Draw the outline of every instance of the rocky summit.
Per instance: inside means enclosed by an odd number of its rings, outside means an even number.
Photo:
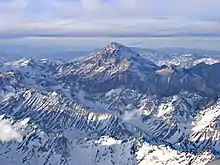
[[[33,58],[16,61],[2,61],[0,67],[0,135],[7,129],[10,133],[9,137],[7,132],[0,138],[0,163],[6,165],[107,165],[166,165],[204,165],[220,157],[220,77],[218,73],[220,66],[219,57],[206,57],[202,55],[182,55],[174,65],[176,57],[170,56],[156,58],[156,53],[149,58],[150,53],[127,47],[117,42],[113,42],[101,49],[79,60],[60,62],[50,60]],[[196,56],[196,60],[192,63],[191,58]],[[180,64],[180,60],[184,61],[185,66]],[[172,60],[172,64],[167,62]]]

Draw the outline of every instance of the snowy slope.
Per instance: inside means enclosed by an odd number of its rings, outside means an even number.
[[[0,68],[0,113],[2,121],[6,121],[11,130],[19,134],[18,138],[7,140],[5,136],[0,143],[0,161],[7,165],[26,165],[30,164],[39,165],[96,165],[114,165],[157,164],[162,165],[169,164],[173,165],[180,164],[204,165],[211,161],[220,157],[219,147],[220,143],[220,134],[219,130],[220,120],[220,101],[218,97],[220,93],[220,77],[214,73],[220,68],[219,63],[208,60],[207,64],[201,63],[202,59],[186,69],[172,66],[158,66],[149,60],[147,60],[133,50],[118,43],[113,42],[99,51],[79,60],[62,63],[45,59],[41,60],[33,58],[10,62],[3,62]]]

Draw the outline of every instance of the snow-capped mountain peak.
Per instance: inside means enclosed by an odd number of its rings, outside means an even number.
[[[103,48],[99,51],[91,55],[94,56],[100,56],[106,60],[108,59],[112,59],[112,58],[120,60],[124,59],[129,60],[141,58],[141,56],[136,52],[131,49],[130,48],[116,42],[113,42],[109,44]]]
[[[116,49],[129,48],[117,42],[112,42],[105,47],[114,47]]]
[[[76,79],[80,80],[84,84],[90,84],[96,88],[107,90],[111,88],[116,88],[119,86],[132,86],[135,88],[139,88],[140,86],[136,84],[144,84],[144,81],[146,81],[148,75],[152,74],[158,67],[152,62],[145,59],[137,53],[129,48],[120,44],[113,42],[108,45],[99,51],[90,55],[84,59],[80,61],[75,62],[63,65],[61,73],[61,77],[68,77],[68,79]],[[108,86],[104,85],[107,82]]]
[[[89,57],[85,59],[85,63],[87,63],[87,64],[91,62],[94,64],[96,63],[96,65],[100,68],[102,68],[104,66],[110,68],[118,68],[120,71],[120,69],[124,71],[133,66],[138,67],[146,67],[149,69],[154,69],[158,67],[152,62],[147,60],[141,56],[141,55],[134,51],[130,48],[116,42],[112,42],[105,47],[99,51],[90,55]]]
[[[18,131],[22,136],[22,142],[18,141],[0,142],[0,162],[6,165],[26,165],[30,164],[37,165],[85,165],[104,165],[133,165],[152,164],[162,165],[166,164],[173,165],[179,164],[202,165],[220,156],[219,148],[220,144],[220,98],[220,76],[216,74],[220,67],[218,63],[211,65],[201,63],[186,69],[174,66],[158,66],[143,57],[134,50],[118,43],[113,42],[102,49],[80,60],[60,63],[47,60],[27,59],[5,64],[0,67],[0,127],[6,123],[12,131]]]

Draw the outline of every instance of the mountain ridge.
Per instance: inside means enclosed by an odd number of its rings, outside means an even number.
[[[156,164],[163,165],[167,162],[172,165],[181,164],[204,165],[220,156],[219,150],[220,138],[219,126],[220,122],[219,101],[218,95],[220,91],[219,86],[220,78],[215,74],[219,67],[219,63],[209,65],[204,63],[198,64],[189,68],[183,68],[175,66],[158,66],[143,57],[129,48],[118,43],[112,42],[101,50],[77,61],[58,63],[53,61],[32,59],[10,63],[6,63],[0,67],[1,74],[0,79],[0,115],[4,116],[1,120],[9,120],[14,128],[24,133],[23,139],[21,143],[15,141],[5,142],[0,142],[0,160],[7,165],[29,164],[44,165],[69,165],[74,163],[78,165],[83,164],[103,164],[110,165],[117,164],[128,165]]]

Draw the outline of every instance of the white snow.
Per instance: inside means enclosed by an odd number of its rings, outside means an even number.
[[[197,132],[203,129],[209,125],[210,125],[210,124],[214,119],[220,115],[220,105],[218,100],[217,104],[216,104],[211,107],[200,112],[197,118],[197,120],[193,121],[192,125],[194,125],[194,127],[192,129],[193,132]]]
[[[204,62],[205,64],[212,65],[218,63],[220,63],[220,59],[214,58],[202,58],[200,59],[195,61],[194,64],[194,65],[198,65],[200,63]]]
[[[189,153],[179,152],[163,145],[157,146],[150,145],[146,143],[144,143],[137,153],[137,159],[139,163],[137,164],[142,165],[183,165],[190,164],[190,160],[194,159],[193,164],[194,165],[205,165],[211,158],[212,160],[212,155],[207,152],[202,153],[200,156],[196,156],[192,154]]]
[[[158,112],[157,117],[160,117],[167,113],[168,113],[174,110],[173,105],[172,106],[173,102],[178,98],[174,96],[172,100],[173,101],[171,101],[166,104],[162,104],[164,103],[160,104],[160,106],[158,108]]]
[[[121,140],[117,140],[111,137],[105,136],[101,137],[98,141],[95,141],[95,143],[100,144],[103,146],[109,146],[119,144],[121,144]]]

